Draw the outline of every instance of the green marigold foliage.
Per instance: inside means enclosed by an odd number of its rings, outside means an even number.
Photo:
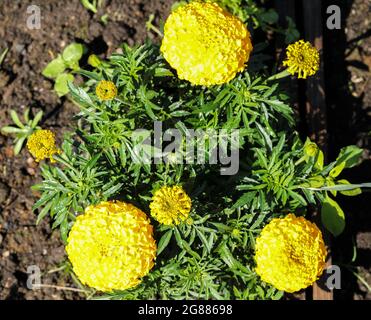
[[[255,240],[264,225],[273,217],[286,213],[304,214],[309,204],[317,205],[330,200],[329,187],[334,196],[337,189],[344,194],[355,187],[348,183],[335,181],[342,168],[354,166],[360,154],[360,148],[346,147],[335,162],[324,166],[322,152],[311,145],[311,153],[307,152],[309,141],[302,143],[293,127],[293,116],[285,95],[279,88],[277,83],[268,83],[256,74],[250,74],[246,71],[227,84],[208,88],[195,87],[176,78],[168,68],[156,45],[149,43],[139,47],[123,46],[123,53],[113,55],[104,67],[91,71],[79,71],[89,79],[82,88],[69,83],[71,95],[80,107],[80,113],[75,116],[76,130],[65,137],[62,154],[55,157],[59,165],[42,165],[43,182],[33,187],[43,193],[33,209],[40,209],[38,221],[49,213],[65,239],[77,215],[82,213],[85,207],[110,199],[124,199],[135,203],[148,215],[151,195],[163,185],[183,185],[192,199],[191,220],[176,226],[165,226],[153,221],[158,247],[156,266],[140,285],[127,291],[112,293],[104,297],[130,299],[279,299],[282,293],[261,281],[254,271],[254,250]],[[153,120],[163,121],[164,126],[178,128],[186,133],[187,128],[240,129],[240,170],[237,175],[220,177],[220,165],[146,164],[135,163],[135,144],[130,137],[135,128],[153,130]],[[93,89],[103,79],[111,81],[118,87],[117,99],[101,102]],[[342,220],[336,210],[330,210],[335,217],[328,219],[338,230]]]
[[[226,84],[204,88],[178,79],[163,58],[157,45],[148,43],[137,47],[122,46],[122,53],[113,54],[108,61],[100,61],[92,71],[82,70],[77,71],[87,79],[81,88],[68,83],[71,98],[78,104],[80,111],[75,117],[75,130],[65,135],[61,154],[55,156],[56,165],[42,165],[43,182],[32,187],[42,193],[34,208],[38,213],[38,222],[47,215],[52,216],[54,228],[59,228],[64,242],[77,216],[83,213],[85,208],[103,201],[116,199],[134,204],[149,216],[152,195],[163,186],[181,185],[193,202],[188,218],[177,225],[162,225],[152,218],[157,246],[156,265],[137,287],[120,292],[115,292],[98,297],[116,299],[280,299],[282,292],[263,282],[256,274],[254,258],[255,240],[264,226],[273,218],[292,213],[298,216],[304,215],[308,205],[322,205],[322,222],[335,236],[343,231],[345,215],[333,198],[338,192],[348,195],[357,195],[363,185],[354,185],[338,177],[343,169],[352,167],[358,163],[362,150],[354,146],[344,148],[334,162],[325,165],[322,151],[311,141],[302,142],[294,128],[295,120],[286,95],[279,87],[278,82],[267,80],[264,70],[260,44],[256,44],[248,69]],[[154,121],[161,121],[164,128],[178,128],[186,137],[190,129],[240,130],[239,144],[239,172],[233,176],[220,176],[221,164],[140,163],[135,149],[143,141],[132,139],[133,132],[139,128],[154,132]],[[95,88],[102,80],[109,81],[117,88],[117,95],[109,100],[98,99]],[[267,27],[277,19],[271,11],[259,15]],[[229,2],[229,9],[236,9],[241,0]],[[245,21],[254,18],[253,12],[240,17]],[[211,156],[205,147],[205,160]],[[154,147],[148,147],[148,152],[156,151]]]

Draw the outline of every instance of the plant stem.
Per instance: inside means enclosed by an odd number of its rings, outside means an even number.
[[[89,291],[85,290],[76,288],[61,286],[53,285],[43,284],[39,284],[34,286],[36,288],[53,288],[59,290],[64,290],[68,291],[81,292],[86,293]]]
[[[274,75],[273,75],[266,80],[269,81],[281,79],[291,75],[287,70],[288,69],[286,69],[282,71]]]

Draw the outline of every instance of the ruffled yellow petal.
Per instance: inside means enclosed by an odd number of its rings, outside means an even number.
[[[148,274],[153,266],[156,255],[156,245],[153,235],[153,228],[146,214],[131,204],[117,201],[118,202],[103,202],[98,205],[88,207],[83,215],[78,216],[69,234],[66,250],[74,271],[82,283],[101,291],[108,292],[115,290],[125,290],[136,286],[141,282],[141,278]]]
[[[151,215],[158,221],[163,224],[168,225],[178,225],[179,223],[188,219],[191,208],[191,199],[180,186],[164,186],[155,192],[155,193],[150,204]]]
[[[252,46],[250,38],[250,34],[245,25],[236,17],[225,11],[217,3],[208,3],[196,1],[180,7],[169,16],[164,27],[164,37],[162,43],[161,50],[165,58],[174,69],[176,69],[179,78],[187,80],[196,85],[203,85],[207,86],[226,83],[233,79],[237,73],[243,70],[252,50]]]
[[[50,158],[51,162],[55,162],[53,155],[61,153],[61,152],[56,146],[55,134],[49,130],[37,130],[30,136],[27,142],[27,147],[29,151],[35,159],[37,163],[38,162],[47,158]]]
[[[278,289],[288,292],[295,292],[305,288],[313,284],[322,273],[325,265],[326,251],[321,232],[316,225],[302,217],[297,217],[293,214],[289,214],[284,218],[276,218],[264,227],[256,242],[256,250],[255,259],[257,264],[256,271],[262,280],[272,285]]]
[[[100,100],[110,100],[114,99],[117,95],[117,88],[114,83],[110,81],[103,80],[99,82],[96,88],[96,94]]]
[[[309,42],[304,42],[304,40],[299,40],[293,44],[289,45],[286,51],[287,59],[283,63],[283,65],[288,67],[287,71],[293,75],[297,73],[299,78],[303,78],[305,79],[309,76],[313,76],[319,69],[319,65],[320,59],[319,54],[316,48],[312,46]]]

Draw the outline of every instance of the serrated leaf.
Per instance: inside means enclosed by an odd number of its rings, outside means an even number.
[[[46,194],[44,193],[40,199],[33,205],[32,210],[35,210],[43,206],[48,202],[54,197],[54,193],[51,192]]]
[[[48,202],[40,212],[38,215],[36,222],[36,225],[38,225],[44,217],[48,214],[50,209],[52,205],[52,201]]]
[[[111,197],[113,195],[120,190],[120,189],[123,185],[123,183],[120,183],[116,185],[103,192],[103,196],[107,198]]]
[[[265,129],[257,122],[256,121],[256,125],[259,131],[262,135],[265,141],[267,146],[270,151],[272,150],[272,142],[269,135]]]
[[[174,75],[171,71],[165,68],[156,68],[155,71],[155,77],[173,77]]]
[[[173,234],[173,230],[171,229],[170,229],[163,235],[162,236],[158,243],[157,254],[158,255],[166,248],[170,241]]]
[[[291,190],[287,190],[288,194],[295,200],[297,201],[304,206],[308,205],[307,204],[306,200],[299,194],[296,192]]]
[[[67,219],[64,219],[60,225],[60,230],[62,241],[65,243],[67,243],[68,234],[69,230],[69,224]]]
[[[171,116],[176,117],[181,117],[186,116],[191,114],[190,112],[183,110],[178,110],[176,111],[172,111],[174,112],[170,113]]]
[[[71,82],[69,83],[68,84],[69,90],[73,98],[77,103],[87,106],[94,106],[94,105],[90,97],[82,88],[78,87],[77,87]]]
[[[149,103],[145,103],[144,106],[146,112],[149,117],[153,120],[157,120],[157,118],[153,112],[150,104]]]
[[[199,238],[207,250],[209,254],[210,253],[212,249],[209,245],[209,243],[204,234],[198,229],[196,229],[196,232]]]
[[[225,263],[226,263],[229,268],[236,270],[238,269],[238,264],[237,266],[236,260],[233,256],[231,252],[225,243],[219,248],[219,250],[220,256]]]
[[[98,81],[102,80],[102,75],[98,74],[98,73],[85,70],[80,70],[76,73],[78,73],[88,78]]]
[[[237,209],[235,208],[241,207],[247,204],[249,204],[256,195],[256,192],[246,192],[248,193],[244,193],[236,202],[232,207],[232,209]]]
[[[201,258],[199,254],[193,250],[192,250],[190,246],[187,242],[183,240],[180,233],[178,229],[174,229],[175,237],[175,238],[177,242],[178,246],[186,251],[195,258],[199,260],[201,260]]]

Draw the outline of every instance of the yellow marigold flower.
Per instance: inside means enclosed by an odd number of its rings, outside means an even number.
[[[161,50],[165,58],[173,68],[177,70],[178,78],[187,80],[196,85],[203,85],[207,86],[226,83],[235,77],[237,73],[243,70],[252,50],[252,46],[250,38],[250,34],[243,22],[236,17],[225,11],[217,3],[206,3],[198,1],[194,1],[175,10],[168,18],[164,27],[164,37],[162,43]]]
[[[319,65],[320,59],[319,54],[316,48],[311,45],[310,42],[304,42],[304,40],[300,40],[292,44],[290,44],[287,48],[286,52],[287,58],[283,63],[283,65],[288,67],[287,71],[293,75],[296,73],[298,74],[298,78],[306,78],[315,74],[319,69]]]
[[[74,271],[82,283],[101,291],[108,292],[115,290],[123,290],[134,287],[140,283],[143,276],[147,275],[153,266],[156,255],[156,245],[153,235],[153,228],[146,214],[131,204],[117,201],[117,202],[110,201],[86,208],[85,214],[78,216],[70,232],[67,243],[66,250]]]
[[[55,162],[52,155],[62,153],[56,146],[55,134],[49,130],[37,130],[28,138],[27,147],[29,151],[35,159],[37,163],[38,162],[47,158],[50,158],[51,162]]]
[[[191,200],[184,190],[179,186],[164,186],[155,192],[150,205],[151,215],[158,221],[163,224],[168,225],[178,225],[181,221],[185,221],[188,217],[191,209]]]
[[[255,258],[257,266],[256,271],[263,281],[271,284],[280,290],[288,292],[295,292],[305,288],[313,284],[322,273],[325,265],[326,251],[321,232],[316,225],[302,217],[297,217],[293,214],[289,214],[284,218],[276,218],[264,227],[256,242],[256,251]]]
[[[100,100],[110,100],[114,99],[117,95],[117,88],[113,82],[104,80],[101,80],[98,84],[96,88],[96,94]]]

